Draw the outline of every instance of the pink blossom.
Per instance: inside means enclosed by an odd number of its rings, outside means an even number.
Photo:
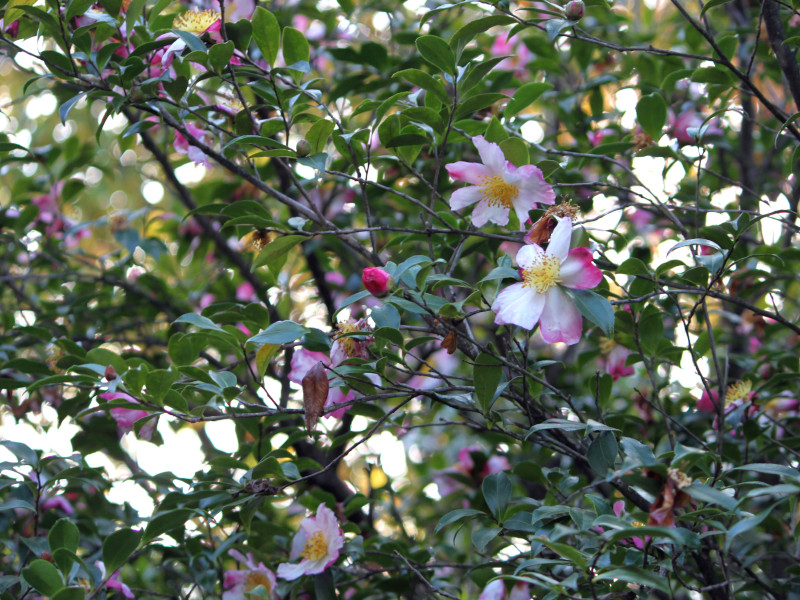
[[[716,413],[720,401],[719,398],[719,394],[717,390],[712,388],[710,391],[704,389],[700,398],[697,402],[697,410],[708,413]]]
[[[308,371],[315,365],[320,362],[329,367],[332,361],[327,355],[321,352],[310,351],[303,348],[298,348],[294,353],[290,364],[291,368],[288,377],[290,381],[297,383],[301,383]],[[332,404],[347,402],[355,398],[355,393],[351,390],[347,392],[340,386],[331,385],[325,405],[326,408]],[[347,408],[341,408],[335,411],[326,413],[324,417],[342,418]],[[338,378],[331,381],[336,382]]]
[[[55,509],[60,511],[67,515],[72,515],[75,513],[75,509],[65,496],[59,494],[50,497],[43,500],[41,506],[43,510]]]
[[[528,583],[522,582],[517,582],[512,589],[508,597],[511,600],[530,600],[531,596]]]
[[[368,334],[371,330],[365,320],[355,320],[351,318],[346,321],[341,322],[337,324],[338,335],[332,344],[330,357],[331,361],[331,366],[336,367],[344,361],[350,358],[360,358],[365,359],[369,357],[368,348],[372,343],[374,339]],[[364,332],[364,335],[347,335],[359,332]]]
[[[506,591],[502,579],[496,579],[487,584],[479,596],[479,600],[506,600]]]
[[[142,275],[146,273],[146,271],[142,266],[134,265],[128,269],[126,276],[127,283],[133,283]]]
[[[304,575],[320,574],[336,562],[344,543],[343,533],[333,512],[325,504],[320,504],[317,510],[316,517],[308,517],[302,520],[299,530],[293,539],[290,556],[290,560],[295,561],[302,557],[300,563],[283,563],[278,566],[278,576],[289,581],[294,580]]]
[[[121,436],[128,432],[133,430],[136,421],[149,417],[151,413],[144,410],[132,409],[120,407],[115,407],[110,409],[111,417],[116,421],[119,435]],[[108,401],[119,400],[123,400],[134,404],[138,404],[137,400],[128,394],[120,392],[108,392],[98,395],[103,399]],[[158,418],[152,418],[139,429],[139,437],[144,440],[150,440],[155,430]]]
[[[240,570],[228,570],[224,572],[223,586],[224,590],[222,600],[248,600],[253,596],[249,594],[259,585],[263,586],[270,600],[276,600],[280,597],[276,594],[276,575],[262,563],[255,564],[252,554],[248,553],[246,557],[236,550],[230,550],[229,555],[248,568]]]
[[[527,64],[532,58],[532,54],[526,45],[522,42],[518,36],[501,35],[496,37],[490,50],[491,54],[496,57],[511,55],[515,55],[504,59],[497,65],[496,69],[514,71],[516,76],[520,78],[526,78],[529,73],[527,69]]]
[[[250,302],[256,300],[257,298],[254,288],[251,283],[245,281],[237,286],[236,291],[236,299],[243,302]]]
[[[131,599],[135,597],[130,588],[119,580],[119,568],[108,579],[105,583],[106,588],[120,591],[124,597]],[[106,569],[104,563],[96,560],[95,565],[101,571],[101,579],[106,580]]]
[[[690,108],[680,113],[677,117],[670,112],[669,121],[671,125],[671,134],[682,144],[693,145],[697,145],[699,138],[709,134],[720,135],[724,132],[716,125],[716,120],[712,120],[704,123],[705,116],[698,112],[694,108]]]
[[[362,270],[362,282],[365,288],[373,295],[379,297],[385,296],[391,289],[394,283],[392,276],[387,273],[384,269],[377,267],[369,267]]]
[[[174,136],[174,141],[173,146],[176,152],[187,155],[189,159],[198,164],[202,164],[207,168],[211,168],[208,156],[201,150],[195,146],[191,145],[187,139],[181,132],[176,130]],[[191,136],[206,144],[209,144],[209,134],[204,130],[189,122],[186,125],[186,129]]]
[[[530,211],[539,204],[554,204],[555,195],[551,186],[546,182],[540,169],[534,165],[527,165],[516,167],[506,159],[498,144],[487,142],[482,136],[471,138],[483,163],[466,162],[462,161],[444,165],[454,180],[467,182],[472,185],[455,190],[450,196],[450,206],[453,211],[478,203],[472,213],[472,222],[477,227],[481,227],[490,221],[499,225],[508,225],[510,211],[513,207],[520,224],[520,230],[524,229]]]
[[[491,474],[512,469],[505,455],[493,455],[486,459],[482,449],[478,446],[467,446],[461,448],[457,453],[458,461],[452,468],[439,471],[433,474],[433,480],[437,485],[440,496],[444,497],[454,492],[461,487],[461,482],[452,475],[467,477],[479,485],[485,477]]]
[[[601,350],[607,350],[602,353],[601,360],[607,373],[612,376],[613,382],[623,377],[629,376],[634,374],[634,370],[633,366],[626,365],[626,361],[632,352],[625,347],[617,344],[612,341],[613,346],[609,349],[601,346]]]
[[[625,502],[624,500],[619,500],[613,504],[613,511],[617,517],[621,517],[622,513],[624,512]],[[629,540],[637,549],[642,550],[644,549],[645,540],[640,537],[633,537]]]
[[[491,308],[496,314],[495,324],[513,324],[531,331],[540,322],[542,338],[548,343],[563,342],[573,345],[580,340],[582,332],[582,320],[581,313],[562,288],[587,289],[597,286],[602,279],[602,272],[593,264],[591,250],[581,247],[570,250],[572,227],[571,218],[565,217],[555,227],[546,250],[535,244],[525,245],[517,255],[522,281],[506,288],[497,296]]]

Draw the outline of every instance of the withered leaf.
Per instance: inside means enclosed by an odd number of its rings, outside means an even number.
[[[457,345],[456,335],[454,331],[450,331],[442,341],[441,346],[451,355],[456,351]]]
[[[313,366],[302,379],[302,384],[305,414],[305,421],[308,435],[311,436],[318,419],[322,412],[327,399],[329,388],[329,384],[324,364],[320,361]]]

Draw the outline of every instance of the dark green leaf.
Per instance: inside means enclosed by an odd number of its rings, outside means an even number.
[[[568,293],[573,299],[577,307],[583,316],[600,328],[608,338],[613,337],[614,323],[615,316],[613,308],[609,301],[601,296],[590,290],[578,289],[567,289]]]
[[[277,57],[280,47],[280,26],[276,18],[272,13],[260,6],[258,6],[253,14],[252,19],[253,30],[252,34],[255,41],[264,58],[269,65],[273,65]]]
[[[439,521],[434,530],[434,533],[437,533],[446,526],[466,518],[471,518],[479,515],[486,516],[485,513],[479,510],[467,508],[463,508],[454,510],[444,515]]]
[[[449,45],[442,39],[433,35],[424,35],[417,38],[415,43],[420,55],[429,63],[440,70],[451,75],[455,74],[455,57]]]
[[[78,528],[73,522],[66,518],[61,518],[53,524],[48,535],[48,542],[51,552],[61,548],[65,548],[76,553],[80,539],[80,534]]]
[[[136,549],[142,536],[142,532],[127,528],[123,528],[112,533],[104,540],[102,548],[103,561],[108,573],[112,573],[122,566]]]
[[[608,470],[613,468],[618,452],[618,446],[615,435],[611,432],[605,431],[599,434],[592,442],[587,452],[587,456],[590,466],[602,477]]]
[[[636,108],[638,121],[644,131],[652,138],[657,141],[660,138],[662,130],[667,120],[667,105],[660,93],[653,93],[653,94],[642,96],[638,102]]]
[[[47,561],[40,559],[34,559],[27,568],[22,569],[22,578],[32,587],[41,593],[46,596],[53,596],[64,584],[61,574],[53,564]]]
[[[498,358],[482,352],[476,359],[473,368],[473,379],[477,400],[484,414],[490,409],[503,374],[502,362]]]
[[[507,104],[503,114],[507,120],[526,108],[538,99],[541,94],[554,87],[552,84],[541,82],[532,82],[520,86],[514,93],[511,99]]]
[[[261,345],[266,344],[275,344],[277,345],[292,342],[298,339],[307,332],[307,328],[292,321],[279,321],[270,325],[267,329],[252,337],[247,341]]]
[[[484,478],[481,486],[483,495],[490,510],[498,522],[502,522],[504,518],[512,492],[512,485],[510,480],[504,472],[490,474]]]
[[[310,51],[308,42],[303,34],[298,30],[291,27],[287,27],[283,29],[282,44],[284,59],[288,66],[301,62],[308,62],[310,58]]]

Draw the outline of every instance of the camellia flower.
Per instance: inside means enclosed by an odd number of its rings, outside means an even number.
[[[148,417],[151,413],[145,410],[131,409],[120,407],[115,407],[110,409],[111,417],[116,421],[119,435],[121,436],[128,432],[133,430],[135,421]],[[123,400],[137,405],[137,400],[128,394],[120,392],[107,392],[99,395],[102,398],[108,401],[117,400]],[[139,438],[146,440],[150,440],[155,430],[157,423],[157,418],[153,418],[146,423],[139,431]]]
[[[580,340],[582,329],[581,313],[562,288],[587,289],[597,286],[602,279],[602,272],[593,264],[591,250],[581,247],[570,250],[572,227],[571,219],[563,218],[554,229],[546,251],[536,244],[525,245],[516,256],[523,281],[512,285],[500,292],[491,307],[496,314],[495,324],[513,324],[529,330],[540,323],[542,337],[547,343],[562,342],[573,345]]]
[[[319,574],[335,563],[344,544],[344,539],[342,531],[334,514],[326,505],[320,503],[315,517],[307,517],[300,523],[300,529],[293,539],[290,557],[292,561],[302,558],[299,563],[284,563],[278,566],[278,576],[289,581],[294,580],[303,575]]]
[[[479,228],[490,221],[499,225],[506,225],[509,220],[509,212],[513,208],[517,215],[522,231],[528,218],[528,212],[540,204],[554,204],[555,195],[551,186],[546,182],[540,169],[534,165],[527,165],[516,167],[506,159],[498,144],[487,142],[481,135],[471,138],[480,155],[482,163],[474,163],[461,161],[445,165],[448,172],[453,179],[466,182],[473,185],[456,190],[451,194],[450,206],[454,211],[478,203],[472,214],[472,223]]]
[[[626,365],[626,361],[631,352],[630,350],[618,344],[613,340],[604,338],[599,346],[601,353],[601,360],[607,373],[612,376],[613,382],[623,377],[629,376],[634,374],[634,370],[633,366]]]
[[[259,586],[263,586],[270,600],[277,600],[278,596],[276,592],[276,575],[262,563],[255,564],[252,554],[245,556],[236,550],[230,550],[229,555],[247,567],[247,569],[225,571],[224,575],[222,600],[247,600],[252,597],[250,593]]]
[[[177,129],[174,133],[174,141],[173,146],[177,153],[186,155],[190,159],[197,164],[200,164],[210,169],[211,167],[208,157],[202,150],[190,144],[186,137],[185,137]],[[191,123],[186,123],[186,129],[191,136],[207,144],[210,143],[207,132]]]
[[[101,579],[105,580],[105,586],[106,588],[120,591],[124,597],[131,599],[136,597],[134,595],[128,586],[119,580],[119,569],[116,571],[106,580],[106,569],[104,563],[98,560],[94,565],[101,571]]]
[[[392,276],[387,273],[384,269],[377,267],[369,267],[362,270],[362,282],[365,288],[373,295],[379,297],[386,295],[391,289],[394,282]]]
[[[336,367],[348,358],[361,358],[365,359],[369,356],[367,348],[372,344],[373,338],[368,335],[370,328],[365,320],[360,320],[348,319],[347,321],[339,322],[337,326],[338,336],[334,341],[332,345],[330,358],[332,367]],[[364,331],[364,336],[346,335],[351,334]]]

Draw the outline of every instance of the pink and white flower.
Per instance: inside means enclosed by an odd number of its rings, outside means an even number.
[[[187,138],[179,131],[176,130],[174,134],[174,141],[173,146],[176,152],[186,155],[191,160],[197,164],[200,164],[210,169],[211,167],[208,157],[201,149],[191,144]],[[186,123],[186,130],[192,137],[206,144],[210,144],[210,136],[207,132],[191,123]]]
[[[487,584],[479,596],[479,600],[506,600],[506,591],[502,579],[497,579]]]
[[[149,411],[119,407],[114,407],[110,409],[111,417],[116,421],[119,435],[121,436],[128,432],[133,430],[135,422],[151,415]],[[107,392],[99,395],[99,397],[108,401],[117,400],[124,400],[134,404],[138,404],[137,400],[128,394],[121,392]],[[155,430],[158,418],[153,418],[140,428],[139,433],[139,437],[144,440],[150,440]]]
[[[130,588],[125,584],[119,580],[119,568],[108,579],[105,583],[106,588],[120,591],[124,597],[131,599],[135,597]],[[96,560],[95,565],[100,571],[102,580],[106,580],[106,569],[104,563]]]
[[[540,204],[554,204],[555,195],[551,186],[546,182],[540,169],[534,165],[527,165],[516,167],[506,159],[498,144],[487,142],[481,135],[471,139],[479,153],[482,163],[458,161],[444,166],[453,179],[466,182],[472,185],[454,191],[450,198],[450,209],[457,210],[478,203],[472,214],[472,221],[475,226],[481,227],[490,221],[499,225],[508,225],[510,211],[513,207],[520,224],[520,230],[524,229],[528,216],[528,212]]]
[[[580,247],[570,250],[572,223],[570,218],[563,218],[554,229],[546,250],[535,244],[525,245],[516,256],[523,280],[506,288],[497,296],[491,308],[496,314],[495,323],[516,325],[530,331],[539,323],[543,340],[548,343],[563,342],[573,345],[580,340],[582,332],[582,316],[574,303],[562,288],[583,289],[595,288],[603,278],[602,273],[592,262],[592,254],[588,247]]]
[[[343,533],[333,512],[325,504],[320,504],[315,517],[308,517],[302,520],[299,530],[293,539],[290,556],[290,560],[303,559],[298,563],[283,563],[278,566],[278,576],[289,581],[295,580],[303,575],[311,575],[321,573],[336,562],[344,543]]]
[[[270,600],[275,600],[279,598],[276,592],[276,575],[261,562],[256,565],[251,552],[246,557],[236,550],[230,550],[229,555],[247,567],[246,569],[236,570],[231,569],[224,572],[222,600],[248,600],[252,597],[250,593],[259,586],[263,586]]]

